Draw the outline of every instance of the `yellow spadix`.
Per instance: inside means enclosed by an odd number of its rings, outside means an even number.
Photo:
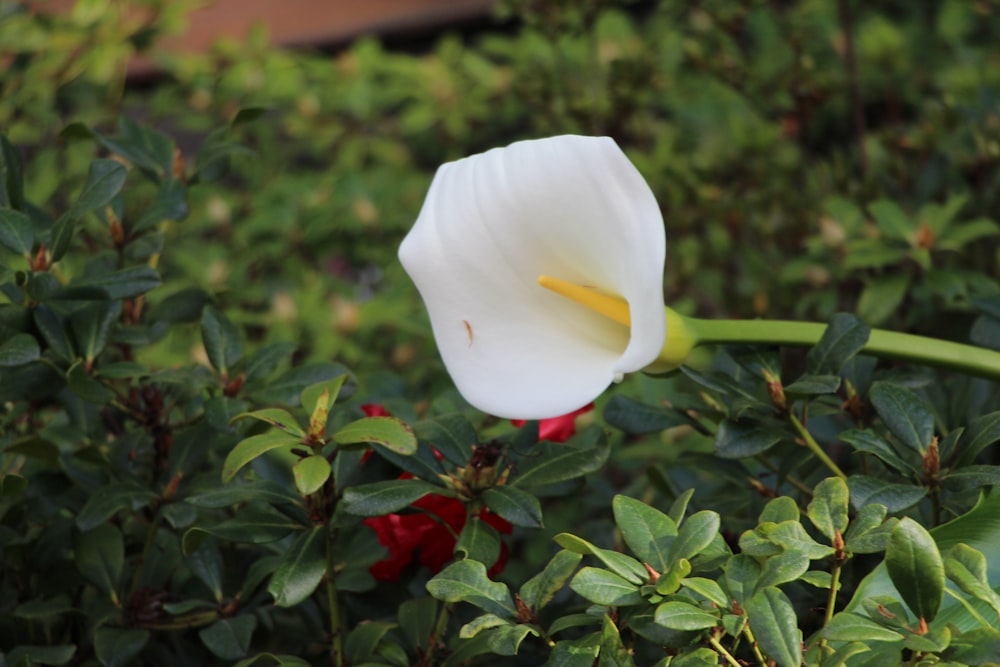
[[[547,275],[542,275],[538,277],[539,285],[606,317],[624,326],[631,326],[630,310],[628,302],[623,298]],[[666,326],[666,339],[658,359],[643,370],[652,373],[665,373],[676,369],[684,363],[691,351],[698,343],[698,336],[694,330],[692,321],[685,318],[669,308],[665,308]]]

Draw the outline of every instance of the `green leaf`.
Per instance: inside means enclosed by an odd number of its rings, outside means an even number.
[[[407,507],[417,500],[430,493],[452,495],[443,488],[420,479],[405,479],[389,480],[351,487],[345,490],[343,495],[344,509],[351,514],[368,517],[381,516],[395,512]]]
[[[300,444],[299,438],[278,429],[252,436],[238,443],[229,453],[223,463],[222,480],[224,484],[232,480],[240,469],[258,457],[272,450],[280,448],[291,448]]]
[[[520,489],[506,485],[502,485],[486,489],[481,496],[489,509],[512,524],[530,528],[542,528],[542,512],[540,503],[537,497]]]
[[[678,533],[677,526],[669,516],[642,502],[623,495],[616,495],[613,500],[613,510],[616,524],[619,529],[626,544],[636,556],[659,572],[666,570],[670,563],[670,549]]]
[[[597,667],[636,667],[630,652],[623,644],[618,628],[609,616],[605,615],[603,619],[601,635],[600,658]]]
[[[836,477],[830,477],[820,482],[815,488],[813,498],[807,507],[807,515],[818,530],[832,542],[838,533],[842,536],[847,529],[849,521],[849,491],[847,483]]]
[[[111,151],[125,158],[145,172],[156,181],[171,173],[174,154],[174,142],[164,133],[142,125],[122,115],[119,124],[119,133],[111,138],[98,135],[97,138],[100,143]]]
[[[599,654],[601,641],[601,633],[594,632],[578,639],[558,641],[553,648],[544,667],[592,667]]]
[[[678,530],[677,536],[670,548],[670,563],[683,559],[691,560],[711,544],[718,533],[721,525],[721,518],[716,512],[704,510],[695,513],[683,521]]]
[[[33,335],[21,333],[15,335],[0,343],[0,367],[8,367],[19,366],[40,359],[40,349]]]
[[[306,600],[318,586],[326,573],[326,526],[318,526],[298,536],[283,556],[281,562],[271,578],[267,590],[275,599],[275,605],[281,607],[292,607]]]
[[[909,288],[910,282],[910,275],[906,273],[891,273],[879,277],[868,283],[862,291],[858,301],[857,310],[858,316],[871,326],[879,326],[885,323],[891,316],[897,312]]]
[[[876,225],[885,237],[911,243],[916,229],[916,222],[904,213],[897,203],[891,200],[881,199],[869,204],[868,209],[875,221]]]
[[[210,486],[203,489],[199,489],[184,499],[185,502],[201,508],[214,509],[226,508],[239,504],[254,501],[264,502],[273,505],[301,505],[301,498],[290,489],[280,484],[267,480],[258,479],[250,482],[244,482],[232,483],[226,486]]]
[[[840,387],[842,381],[839,375],[822,375],[806,374],[801,376],[794,382],[784,387],[784,390],[787,395],[798,395],[807,396],[829,394],[835,393]]]
[[[405,599],[400,605],[398,615],[399,627],[409,645],[425,651],[429,645],[438,615],[439,605],[437,601],[429,597]]]
[[[595,557],[620,576],[637,585],[648,582],[649,574],[642,564],[626,554],[600,548],[583,539],[568,533],[560,533],[553,538],[555,542],[565,549],[578,553]]]
[[[30,255],[34,242],[34,225],[31,219],[24,213],[6,208],[0,208],[0,244],[16,254],[23,256]]]
[[[498,531],[478,516],[473,516],[467,520],[458,537],[455,547],[455,553],[465,558],[479,561],[491,567],[497,560],[500,554],[501,544]]]
[[[330,462],[322,455],[313,455],[302,459],[293,465],[292,471],[295,485],[300,494],[307,496],[317,492],[324,485],[331,475],[331,469]]]
[[[242,339],[236,326],[222,313],[211,307],[206,307],[203,312],[201,322],[201,334],[206,353],[211,364],[220,373],[224,375],[228,374],[229,370],[242,356]]]
[[[51,244],[50,248],[51,258],[53,262],[61,260],[70,247],[76,227],[77,219],[72,215],[68,213],[60,217],[56,222],[51,231]]]
[[[75,312],[70,318],[70,324],[76,344],[77,351],[88,363],[92,362],[105,348],[108,342],[111,328],[120,316],[122,309],[122,302],[118,300],[93,303]]]
[[[499,655],[508,656],[516,655],[521,644],[528,635],[540,636],[538,630],[529,625],[504,623],[488,633],[488,644],[492,652]]]
[[[220,619],[213,624],[199,631],[198,635],[202,642],[211,653],[222,660],[236,660],[245,656],[250,647],[253,632],[257,624],[256,617],[251,614],[243,614],[235,617]]]
[[[182,546],[184,554],[191,554],[198,548],[206,536],[211,535],[220,539],[241,543],[257,544],[272,543],[285,538],[290,534],[302,529],[302,525],[285,515],[265,505],[261,506],[250,506],[242,507],[236,517],[213,524],[191,528],[185,532],[182,541]]]
[[[823,637],[832,641],[890,642],[900,641],[905,637],[900,633],[858,614],[850,612],[841,612],[836,614],[821,632]]]
[[[948,579],[955,583],[957,587],[968,595],[986,602],[1000,615],[1000,596],[990,587],[988,575],[988,565],[985,555],[981,552],[963,543],[959,543],[954,546],[945,554],[944,561],[945,574]]]
[[[764,560],[759,579],[756,584],[757,588],[768,586],[777,586],[797,580],[809,569],[809,559],[807,555],[796,551],[786,550]]]
[[[566,550],[560,550],[553,557],[542,571],[527,581],[521,588],[519,592],[522,601],[531,609],[536,612],[546,605],[566,583],[575,571],[582,559],[582,555]]]
[[[349,664],[354,665],[363,664],[376,656],[376,650],[387,634],[394,628],[395,624],[382,621],[365,621],[358,625],[348,633],[344,646],[345,654]]]
[[[130,298],[140,295],[159,286],[161,282],[159,274],[151,267],[147,265],[131,267],[93,278],[82,279],[71,284],[71,288],[80,290],[85,289],[93,289],[100,290],[107,298],[112,300]]]
[[[767,657],[777,663],[778,667],[798,667],[802,662],[802,636],[794,609],[789,599],[779,588],[765,587],[753,595],[745,606],[751,629],[759,646]]]
[[[756,560],[745,554],[736,554],[725,564],[723,578],[725,588],[729,594],[729,598],[744,608],[746,602],[754,593],[761,575],[761,567]]]
[[[221,553],[213,541],[205,541],[193,552],[188,555],[187,562],[191,570],[200,581],[205,584],[217,602],[221,603],[223,596],[223,562]]]
[[[233,667],[250,667],[256,665],[259,667],[311,667],[309,663],[305,660],[296,656],[265,653],[261,653],[252,657],[244,659],[239,662],[234,664]]]
[[[5,135],[0,134],[0,206],[8,207],[17,210],[23,210],[25,204],[24,195],[23,168],[20,154],[14,145],[9,141]],[[11,660],[9,664],[16,665],[17,660]]]
[[[97,629],[94,636],[94,649],[100,663],[106,667],[122,667],[131,663],[144,649],[150,638],[150,632],[146,630],[113,628],[105,626]]]
[[[75,552],[76,566],[83,575],[111,597],[112,601],[117,601],[117,589],[124,563],[124,541],[118,529],[106,522],[89,531],[78,533],[75,544]]]
[[[958,450],[957,466],[970,465],[984,449],[1000,440],[1000,411],[984,414],[969,422],[959,441]]]
[[[510,484],[517,487],[536,487],[554,484],[577,478],[598,470],[607,459],[610,449],[607,438],[602,429],[593,426],[565,443],[542,442],[535,446],[530,458],[526,458],[521,462],[519,473]]]
[[[516,617],[517,613],[508,588],[505,584],[491,581],[487,575],[486,567],[482,562],[471,560],[460,560],[446,567],[426,584],[427,591],[435,598],[449,603],[466,602],[487,612],[506,618]]]
[[[902,519],[892,531],[886,551],[885,562],[890,578],[904,600],[914,613],[928,621],[933,620],[940,607],[944,593],[945,581],[945,574],[943,562],[937,546],[929,532],[916,522],[907,517]]]
[[[120,192],[127,178],[128,171],[120,162],[109,159],[97,159],[92,162],[89,168],[86,184],[73,206],[72,215],[78,218],[90,212],[105,206]]]
[[[417,447],[417,440],[411,428],[399,419],[392,417],[368,417],[352,422],[336,432],[333,436],[333,440],[340,446],[367,443],[383,447],[395,453],[408,456],[415,454]]]
[[[135,234],[154,226],[166,220],[180,221],[188,215],[189,211],[186,199],[186,188],[182,182],[173,178],[168,178],[161,183],[156,197],[131,228],[131,232]]]
[[[683,587],[703,597],[714,604],[721,609],[728,609],[731,603],[730,599],[722,589],[718,582],[713,579],[698,577],[686,577],[683,582]]]
[[[655,614],[655,620],[657,624],[674,630],[695,631],[715,627],[721,623],[718,615],[706,611],[697,606],[682,601],[669,601],[657,606]]]
[[[477,442],[478,438],[475,430],[466,417],[458,412],[418,422],[413,429],[420,440],[433,444],[434,448],[448,461],[456,465],[465,465],[472,455],[473,447]]]
[[[60,666],[69,663],[76,651],[76,645],[61,645],[43,646],[22,644],[14,647],[5,654],[6,665],[14,666],[27,665],[31,666],[40,665]]]
[[[796,552],[810,559],[819,559],[833,555],[834,549],[830,546],[821,544],[813,539],[798,520],[789,520],[768,527],[766,534],[767,538],[787,550]],[[846,526],[847,518],[845,510],[844,519],[844,525]],[[846,492],[844,499],[846,504]],[[846,483],[843,488],[846,490]]]
[[[787,435],[783,430],[765,425],[755,421],[738,421],[728,418],[719,423],[715,439],[715,452],[718,456],[728,459],[735,459],[755,456],[764,452],[786,439]]]
[[[870,430],[862,431],[851,429],[840,433],[839,439],[852,447],[855,451],[873,454],[885,463],[891,468],[904,475],[919,472],[922,465],[918,453],[910,451],[898,452],[896,448],[889,442]],[[913,460],[912,462],[903,457],[907,455]],[[901,449],[906,445],[899,444]]]
[[[888,543],[888,539],[891,529],[883,530],[887,526],[885,519],[888,512],[886,506],[875,504],[866,504],[860,508],[844,535],[846,551],[854,553],[872,553],[882,551]]]
[[[230,424],[246,418],[250,418],[262,421],[299,438],[304,438],[305,434],[294,417],[286,410],[279,408],[265,408],[259,410],[241,413],[231,418]]]
[[[768,501],[761,513],[758,520],[758,524],[762,525],[766,523],[779,523],[785,521],[798,521],[800,516],[800,511],[797,502],[791,496],[779,496]]]
[[[153,503],[157,498],[156,494],[139,486],[130,484],[120,484],[109,487],[104,487],[91,494],[80,510],[76,518],[76,525],[80,530],[85,532],[95,529],[120,511],[136,511]]]
[[[645,404],[628,397],[620,395],[614,395],[605,407],[603,413],[604,419],[611,425],[628,433],[637,435],[660,432],[666,429],[678,426],[689,426],[700,428],[699,424],[683,411],[672,408]]]
[[[570,584],[571,589],[585,599],[596,604],[610,606],[624,606],[640,604],[643,600],[638,584],[634,583],[611,571],[590,567],[584,567],[575,575]]]
[[[873,384],[869,393],[869,398],[883,421],[895,437],[917,452],[923,453],[930,444],[934,434],[934,417],[932,412],[921,398],[911,390],[905,387],[887,382],[880,381]]]
[[[846,362],[860,351],[867,342],[870,334],[870,327],[852,315],[838,312],[832,319],[818,343],[807,353],[807,367],[815,374],[837,374]]]
[[[926,495],[926,488],[909,485],[886,482],[878,478],[862,475],[851,475],[848,479],[848,483],[852,505],[858,509],[871,503],[885,505],[890,512],[898,512],[914,505]]]

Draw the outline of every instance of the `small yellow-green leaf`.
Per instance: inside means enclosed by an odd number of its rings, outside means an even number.
[[[279,408],[267,408],[249,412],[245,412],[237,415],[230,419],[230,423],[234,423],[239,420],[247,418],[252,418],[269,424],[277,428],[299,437],[304,437],[305,433],[301,428],[294,417],[286,410]]]
[[[299,443],[299,438],[279,430],[273,430],[262,434],[252,436],[238,443],[227,456],[223,464],[222,479],[223,483],[228,483],[236,474],[242,468],[256,458],[271,450],[283,447],[291,448]]]
[[[302,459],[293,466],[293,476],[297,490],[304,496],[311,495],[320,489],[330,477],[331,469],[329,461],[321,455],[314,455]]]
[[[411,455],[416,452],[417,440],[411,428],[401,420],[391,417],[368,417],[350,423],[333,435],[333,440],[339,445],[346,445],[368,443],[382,446],[397,454]]]

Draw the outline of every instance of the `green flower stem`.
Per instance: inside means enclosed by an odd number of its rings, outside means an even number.
[[[795,430],[802,439],[805,445],[832,473],[846,482],[847,476],[827,454],[809,432],[802,422],[793,414],[789,414],[789,419]]]
[[[974,346],[898,332],[874,329],[861,353],[883,358],[911,362],[956,370],[991,379],[1000,380],[1000,352]],[[804,346],[812,346],[819,342],[828,325],[820,323],[771,320],[715,320],[684,317],[684,321],[694,338],[696,345],[715,344],[762,344]]]
[[[328,529],[326,556],[327,563],[326,572],[326,587],[329,618],[330,640],[330,655],[332,667],[342,667],[346,664],[344,652],[343,628],[341,626],[340,610],[337,590],[335,582],[335,560],[334,533]]]

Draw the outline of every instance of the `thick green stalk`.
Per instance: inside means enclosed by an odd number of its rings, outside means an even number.
[[[974,346],[903,333],[874,329],[861,353],[879,357],[951,369],[995,380],[1000,380],[1000,352]],[[693,333],[698,345],[711,344],[760,344],[810,346],[817,344],[827,328],[827,324],[776,320],[717,320],[684,318],[685,323]]]

